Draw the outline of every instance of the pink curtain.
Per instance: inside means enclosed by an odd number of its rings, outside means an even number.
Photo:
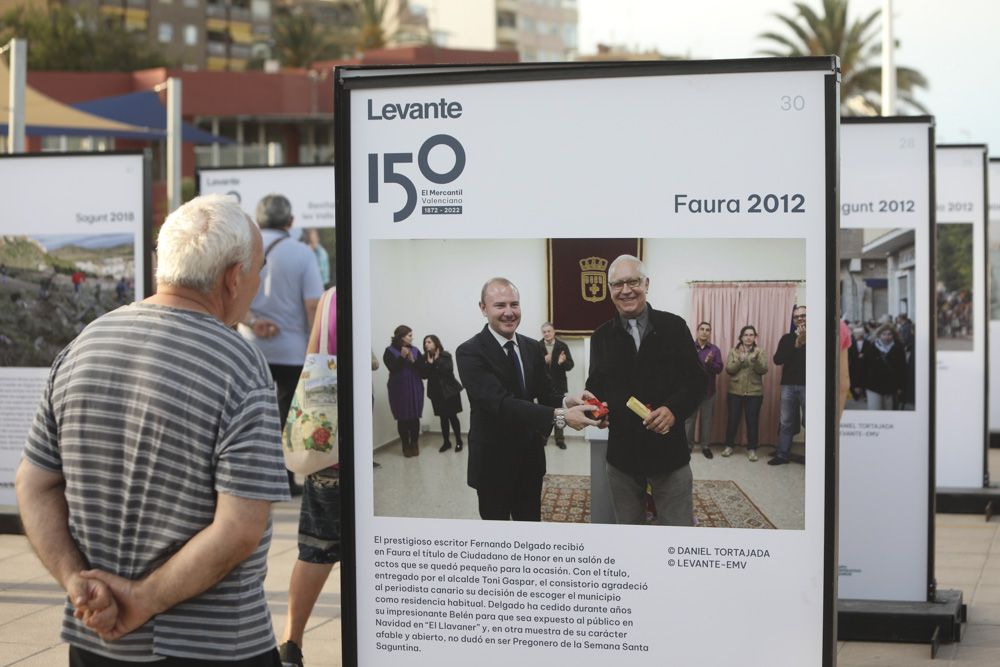
[[[764,378],[764,398],[760,414],[759,443],[764,445],[776,443],[780,403],[780,367],[775,367],[772,358],[780,337],[789,331],[790,314],[795,302],[797,284],[793,282],[712,282],[692,284],[692,307],[689,325],[694,337],[699,322],[706,321],[712,325],[712,342],[721,349],[724,364],[730,350],[737,344],[740,329],[747,324],[755,326],[758,334],[758,345],[763,347],[768,359],[768,371]],[[717,402],[709,442],[724,443],[727,416],[726,399],[729,383],[729,375],[723,370],[717,379]],[[741,419],[741,425],[736,438],[736,444],[745,444],[745,419]]]

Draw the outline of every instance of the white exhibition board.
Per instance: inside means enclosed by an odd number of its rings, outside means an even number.
[[[738,73],[716,64],[630,68],[564,67],[519,78],[517,70],[380,78],[338,69],[340,124],[340,191],[350,194],[338,215],[339,244],[350,254],[338,265],[343,311],[351,316],[337,334],[352,352],[350,367],[340,366],[343,440],[353,441],[348,526],[355,547],[345,558],[345,577],[357,590],[345,589],[345,664],[383,666],[460,664],[581,665],[827,665],[833,662],[834,521],[832,376],[826,370],[835,349],[833,287],[835,249],[827,244],[835,219],[837,84],[832,60],[814,59],[782,71],[782,61],[758,61]],[[804,260],[806,302],[818,344],[807,346],[808,430],[801,531],[482,521],[447,519],[447,485],[466,491],[464,465],[447,464],[448,472],[426,479],[414,472],[402,488],[388,489],[373,470],[371,396],[386,389],[373,384],[368,354],[383,350],[388,332],[371,327],[378,309],[407,322],[410,289],[461,295],[441,300],[434,317],[467,319],[469,338],[485,324],[477,306],[483,282],[511,270],[504,240],[557,238],[701,239],[711,262],[711,244],[765,238],[791,243]],[[462,248],[429,282],[417,281],[387,258],[404,258],[425,244],[459,241]],[[406,516],[379,514],[379,496],[430,484],[443,489],[441,505],[408,506]],[[371,298],[377,282],[387,279],[396,284],[394,299]],[[780,482],[791,466],[768,467],[761,460],[759,474]],[[522,303],[543,301],[543,288],[522,289]],[[777,622],[779,634],[760,630]]]
[[[988,439],[986,396],[988,375],[987,358],[987,301],[988,289],[986,259],[986,147],[982,145],[937,146],[935,163],[936,177],[936,222],[938,230],[935,251],[938,297],[937,365],[936,374],[936,488],[982,488],[987,481],[986,454]],[[950,278],[941,274],[954,264]]]
[[[251,218],[255,220],[257,203],[268,194],[282,194],[291,202],[294,219],[294,229],[335,227],[334,201],[335,183],[335,171],[333,165],[297,166],[222,168],[202,169],[197,172],[199,194],[229,194],[238,198],[243,208]]]
[[[0,160],[0,189],[4,212],[0,219],[0,506],[15,506],[14,474],[51,365],[58,351],[72,340],[81,328],[101,314],[145,294],[144,237],[149,221],[144,218],[148,186],[144,155],[136,154],[42,155],[3,156]],[[120,296],[115,287],[124,276],[127,290]],[[85,277],[76,290],[72,274],[78,272]]]
[[[895,401],[892,409],[869,409],[865,399],[850,401],[840,423],[839,510],[839,562],[838,595],[842,599],[926,601],[933,572],[929,571],[931,505],[932,345],[933,341],[931,275],[933,122],[929,119],[915,120],[899,118],[870,122],[844,122],[841,127],[841,292],[843,316],[853,323],[903,313],[913,322],[913,348],[905,353],[913,372],[913,401]],[[884,373],[881,358],[872,358],[874,339],[861,344],[861,354],[852,357],[860,375]],[[884,301],[872,293],[885,289]]]
[[[990,304],[990,314],[989,337],[991,350],[1000,350],[1000,158],[990,158],[988,165],[988,197],[989,201],[988,224]],[[991,433],[1000,433],[1000,391],[995,390],[990,393],[989,408],[989,425]],[[990,354],[990,387],[1000,387],[1000,353]]]

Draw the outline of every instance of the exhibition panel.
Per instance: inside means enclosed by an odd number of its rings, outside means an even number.
[[[839,515],[839,598],[860,600],[927,601],[933,594],[933,493],[935,333],[932,326],[935,303],[933,251],[934,237],[934,127],[930,117],[845,119],[841,129],[840,272],[841,316],[852,327],[849,354],[850,385],[844,414],[840,424]]]
[[[936,302],[937,314],[936,441],[936,484],[938,489],[983,489],[989,482],[987,463],[988,440],[987,389],[989,371],[987,326],[989,316],[987,268],[986,187],[986,147],[982,145],[939,145],[936,151]]]
[[[836,555],[836,420],[837,296],[838,64],[834,58],[699,62],[361,70],[336,70],[338,360],[344,513],[343,633],[345,665],[431,665],[463,661],[541,665],[560,658],[580,664],[833,665]],[[713,311],[741,318],[735,364],[769,365],[783,383],[764,384],[763,400],[781,404],[781,420],[760,425],[761,442],[777,448],[770,464],[750,462],[770,486],[790,489],[785,500],[793,520],[739,526],[698,520],[698,478],[692,483],[682,421],[696,410],[707,385],[692,344],[696,318]],[[391,505],[373,462],[373,446],[392,441],[397,426],[404,453],[415,437],[406,431],[414,420],[400,400],[406,369],[428,364],[420,338],[433,331],[452,352],[469,410],[468,467],[451,481],[456,498],[474,486],[481,520],[459,518],[440,504]],[[590,523],[589,512],[556,516],[539,509],[554,480],[545,474],[544,438],[552,426],[595,424],[608,427],[607,480],[581,474],[578,498],[609,481],[618,523]],[[588,338],[585,387],[610,410],[607,418],[576,402],[591,395],[556,391],[548,381],[534,334],[549,315],[551,282],[576,284],[561,299],[607,300],[615,314]],[[695,288],[712,279],[761,289],[766,305],[754,310],[694,298]],[[551,239],[609,240],[579,259],[552,278]],[[718,642],[716,623],[690,623],[690,619],[781,618],[780,642],[750,621],[727,624],[727,642]],[[647,509],[626,518],[627,487],[639,486]],[[371,357],[385,348],[390,404],[381,403],[386,370],[369,372]],[[759,345],[744,336],[748,323],[759,329]],[[806,346],[807,311],[815,343]],[[642,248],[640,260],[621,248]],[[429,483],[413,476],[407,489]]]
[[[4,215],[0,221],[0,322],[0,425],[0,513],[6,508],[15,515],[14,476],[27,435],[41,399],[49,369],[57,354],[89,323],[106,312],[147,295],[150,290],[151,188],[149,155],[144,153],[92,153],[84,154],[33,154],[0,156],[0,180],[4,185]]]

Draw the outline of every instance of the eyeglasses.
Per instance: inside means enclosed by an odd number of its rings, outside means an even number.
[[[635,289],[641,284],[643,278],[639,277],[640,278],[633,278],[615,281],[608,284],[613,291],[621,291],[626,285],[630,288]]]
[[[802,320],[806,319],[806,314],[802,314],[800,315],[794,315],[793,318],[795,320]]]

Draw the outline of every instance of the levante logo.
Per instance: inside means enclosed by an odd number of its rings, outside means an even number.
[[[461,142],[454,135],[441,133],[430,136],[421,143],[416,152],[416,171],[413,166],[414,152],[368,153],[368,202],[378,204],[384,193],[382,187],[397,186],[403,190],[404,200],[402,207],[393,212],[393,222],[404,222],[415,212],[418,201],[418,184],[420,188],[421,215],[461,215],[463,211],[463,191],[455,182],[462,174],[466,165],[466,152]],[[388,102],[377,108],[372,99],[367,99],[367,121],[434,120],[458,119],[462,117],[463,109],[460,102],[441,98],[437,101]]]
[[[447,101],[444,97],[436,102],[419,102],[389,103],[383,104],[380,110],[376,111],[372,99],[367,99],[367,115],[369,120],[392,120],[399,119],[403,120],[438,119],[445,118],[456,119],[462,117],[462,104],[456,101]]]

